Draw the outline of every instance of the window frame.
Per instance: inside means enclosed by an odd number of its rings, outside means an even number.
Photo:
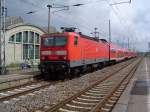
[[[29,36],[28,38],[29,32],[27,31],[23,31],[23,43],[28,43],[28,41],[29,39],[28,40]]]
[[[22,43],[22,32],[20,32],[16,33],[16,35],[15,42],[18,43]],[[18,34],[18,38],[17,36]],[[19,41],[18,42],[18,40],[19,40]]]
[[[64,37],[58,37],[52,36],[54,37],[48,37],[42,38],[42,40],[41,44],[45,46],[63,46],[67,45],[67,40],[68,42],[67,37],[63,36]],[[59,44],[57,43],[60,38],[66,39],[65,40],[65,44],[61,45],[57,45]],[[52,39],[52,40],[51,44],[46,44],[44,43],[50,39]],[[57,41],[57,39],[58,39],[58,40]]]
[[[11,43],[15,43],[15,35],[12,35],[9,37],[9,41],[7,42]]]

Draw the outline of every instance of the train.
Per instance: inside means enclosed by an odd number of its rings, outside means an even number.
[[[100,39],[91,37],[86,35],[84,35],[80,32],[76,32],[73,28],[64,28],[63,32],[59,33],[47,34],[45,34],[41,36],[40,57],[40,63],[39,68],[41,72],[41,73],[44,77],[55,78],[59,78],[63,79],[66,77],[73,77],[73,75],[78,75],[81,73],[85,73],[85,71],[92,71],[92,70],[100,68],[105,65],[109,63],[114,63],[119,62],[123,60],[128,59],[135,57],[136,57],[137,53],[126,48],[123,48],[117,45],[110,42],[110,43],[104,39]]]

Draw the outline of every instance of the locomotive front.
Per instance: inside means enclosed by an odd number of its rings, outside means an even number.
[[[51,35],[44,35],[41,37],[41,41],[40,56],[40,63],[39,67],[41,71],[41,73],[46,74],[52,73],[56,73],[58,71],[64,72],[67,68],[68,67],[67,54],[67,35],[53,34],[49,34]]]

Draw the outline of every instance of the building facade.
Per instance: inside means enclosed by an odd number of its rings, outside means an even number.
[[[15,20],[13,16],[13,22],[11,18],[10,20],[12,21],[6,21],[7,23],[7,28],[5,34],[5,60],[7,66],[13,63],[13,64],[17,64],[25,62],[28,59],[32,60],[35,63],[33,64],[37,64],[39,63],[40,53],[39,55],[40,45],[40,36],[45,33],[46,33],[43,29],[37,26],[30,24],[24,23],[20,17],[16,19]],[[11,25],[8,25],[8,23],[11,23]],[[14,22],[15,24],[12,23]]]

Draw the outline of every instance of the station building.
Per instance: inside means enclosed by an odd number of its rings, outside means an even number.
[[[39,55],[40,45],[40,36],[45,33],[46,33],[46,29],[45,31],[44,28],[39,27],[35,25],[27,23],[25,23],[21,17],[7,17],[6,20],[6,24],[5,41],[5,49],[6,47],[5,53],[6,65],[8,66],[12,64],[18,64],[24,62],[28,59],[33,60],[31,61],[35,64],[37,64],[39,63],[40,53]],[[51,31],[54,32],[56,31],[55,28],[51,28]]]

